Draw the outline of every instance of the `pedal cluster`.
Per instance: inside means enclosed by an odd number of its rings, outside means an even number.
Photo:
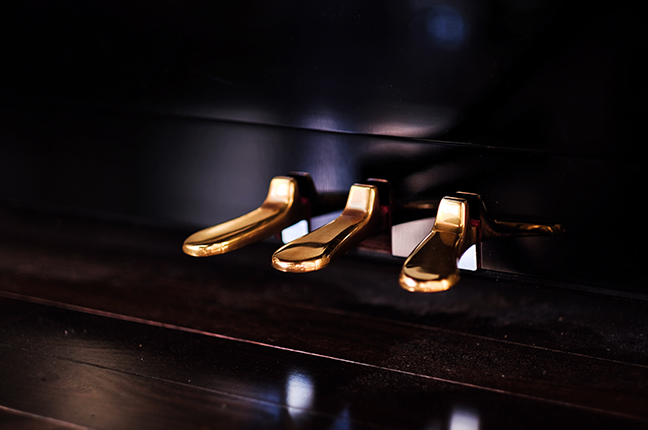
[[[475,268],[481,267],[481,241],[513,236],[550,235],[564,232],[560,224],[547,224],[494,220],[489,217],[481,197],[475,193],[460,192],[444,197],[437,202],[421,202],[397,207],[392,203],[391,188],[387,180],[371,179],[361,184],[354,184],[347,195],[340,193],[318,193],[310,176],[306,173],[292,173],[287,176],[279,176],[272,179],[267,197],[259,208],[238,218],[194,233],[184,241],[183,250],[188,255],[202,257],[226,253],[272,236],[301,221],[308,221],[313,217],[341,210],[341,214],[333,221],[285,244],[272,255],[272,264],[275,269],[296,274],[324,269],[346,252],[372,237],[388,234],[392,254],[398,256],[407,242],[414,236],[419,242],[405,259],[399,278],[400,287],[412,292],[437,292],[446,290],[457,284],[460,278],[459,261],[470,248],[475,250]],[[422,237],[420,232],[421,221],[428,221],[433,226]],[[425,218],[431,205],[437,208],[434,219]],[[416,218],[418,212],[420,218],[394,225],[393,220]]]

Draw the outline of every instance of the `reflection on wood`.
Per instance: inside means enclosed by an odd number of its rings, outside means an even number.
[[[324,273],[300,276],[273,271],[268,265],[275,243],[262,243],[218,259],[202,260],[185,257],[178,249],[186,232],[131,226],[69,216],[58,230],[48,228],[51,216],[6,208],[2,216],[15,220],[16,231],[4,231],[0,259],[0,324],[1,375],[0,404],[12,409],[76,424],[100,428],[159,427],[168,423],[173,427],[287,427],[295,423],[324,428],[420,428],[457,419],[505,429],[511,422],[529,428],[546,428],[548,416],[568,424],[589,423],[592,427],[648,423],[645,344],[613,341],[611,335],[631,326],[640,333],[646,325],[645,301],[611,302],[608,297],[591,297],[477,277],[467,277],[465,287],[427,303],[427,310],[421,311],[421,299],[400,290],[394,282],[400,266],[389,262],[379,266],[348,256]],[[577,324],[601,335],[570,340],[556,330],[574,330]],[[505,310],[506,318],[483,324],[493,305]]]
[[[544,428],[555,420],[594,425],[633,424],[638,422],[586,408],[578,408],[521,396],[484,390],[417,375],[263,346],[51,308],[3,299],[0,303],[32,311],[31,318],[3,326],[0,332],[4,341],[0,348],[5,365],[0,372],[3,383],[0,402],[12,408],[92,427],[105,428],[188,428],[214,425],[238,428],[286,427],[295,422],[320,428],[425,428],[430,422],[451,420],[456,411],[469,411],[474,419],[500,428],[510,421],[528,428]]]

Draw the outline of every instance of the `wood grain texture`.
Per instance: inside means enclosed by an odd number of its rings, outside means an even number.
[[[0,402],[14,408],[76,424],[102,428],[212,427],[217,426],[256,428],[284,427],[294,425],[331,428],[424,428],[434,422],[446,423],[460,415],[495,428],[502,428],[513,422],[526,428],[545,428],[552,421],[586,424],[593,429],[616,425],[641,428],[641,420],[628,419],[612,414],[503,393],[491,392],[416,375],[274,348],[68,311],[22,303],[21,308],[31,308],[33,317],[0,329],[0,352],[6,363],[1,373],[3,387]]]
[[[77,430],[89,428],[49,417],[40,416],[9,408],[0,405],[0,429],[5,430],[13,429],[28,430],[34,429],[43,430],[49,430],[72,429]]]
[[[377,265],[359,257],[344,258],[325,273],[290,275],[272,271],[268,264],[274,245],[265,242],[219,259],[192,259],[178,252],[183,232],[71,216],[65,217],[5,210],[2,217],[14,221],[15,229],[2,231],[3,246],[0,250],[0,297],[0,344],[13,369],[6,366],[1,405],[66,420],[68,415],[55,415],[52,398],[81,395],[86,386],[105,386],[92,405],[103,404],[102,396],[109,396],[108,410],[122,408],[111,390],[132,394],[124,400],[129,406],[156,393],[169,392],[151,403],[143,403],[128,415],[127,427],[140,426],[139,417],[170,410],[172,423],[184,421],[182,413],[174,413],[174,402],[189,410],[197,408],[204,390],[224,402],[235,402],[226,415],[210,407],[196,413],[189,426],[207,426],[210,419],[237,426],[237,415],[264,417],[266,406],[291,416],[285,392],[290,375],[316,385],[326,399],[305,411],[331,426],[336,420],[390,428],[422,428],[431,420],[448,420],[454,407],[470,406],[489,423],[505,423],[486,410],[507,411],[512,423],[547,424],[539,417],[559,415],[567,422],[645,424],[648,420],[648,368],[646,364],[646,303],[590,296],[471,276],[452,295],[422,299],[392,288],[399,266],[390,261]],[[38,360],[53,360],[64,375],[82,375],[83,385],[40,385],[33,374],[26,391],[43,392],[36,402],[12,394],[21,387],[20,377],[34,367],[50,369]],[[83,410],[68,417],[76,424],[94,426]],[[103,380],[118,382],[122,389],[103,384]],[[251,427],[266,420],[251,418]],[[114,422],[106,419],[101,426],[109,428]],[[236,403],[247,398],[252,405]],[[152,428],[163,424],[154,418]]]

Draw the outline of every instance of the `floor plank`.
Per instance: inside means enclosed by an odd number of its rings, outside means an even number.
[[[303,308],[251,298],[234,302],[220,303],[211,296],[201,295],[188,296],[186,292],[170,291],[165,294],[157,294],[150,290],[138,297],[130,293],[128,298],[94,289],[82,289],[61,285],[55,290],[57,295],[69,288],[66,303],[86,312],[174,328],[184,331],[235,339],[384,368],[404,373],[412,373],[436,379],[493,391],[501,391],[633,416],[648,418],[648,367],[550,350],[426,327],[403,324],[353,314]],[[614,396],[603,395],[614,391]]]
[[[10,341],[0,340],[8,350],[53,357],[72,373],[75,364],[181,386],[214,369],[206,357],[223,359],[222,350],[242,362],[264,362],[261,373],[249,367],[234,381],[261,379],[274,368],[282,369],[272,384],[284,388],[296,362],[305,365],[311,378],[326,381],[333,375],[346,375],[330,393],[335,398],[348,399],[345,393],[360,380],[360,396],[371,398],[378,410],[400,410],[426,421],[427,404],[443,403],[443,416],[464,398],[506,403],[509,409],[530,411],[535,418],[556,407],[597,415],[648,419],[648,307],[647,301],[613,298],[479,276],[466,276],[459,287],[443,295],[415,296],[394,287],[400,265],[389,259],[378,265],[357,256],[342,259],[326,271],[301,276],[279,273],[268,266],[275,244],[267,241],[216,259],[192,259],[179,252],[184,231],[70,216],[61,218],[56,215],[3,209],[0,216],[15,228],[0,230],[0,329]],[[218,395],[240,396],[288,410],[289,404],[247,392],[239,382],[236,389],[215,390]],[[96,327],[121,324],[108,338],[83,337],[93,317],[105,321]],[[137,343],[133,333],[145,326],[164,347],[158,352],[145,339]],[[229,377],[219,373],[191,389],[210,390]],[[344,402],[333,411],[316,409],[331,419],[347,408]],[[85,317],[68,327],[63,323],[71,314]],[[352,401],[356,417],[366,402]],[[10,390],[19,386],[16,378],[13,388],[1,389],[10,402]],[[390,420],[368,420],[369,425],[382,425]],[[195,362],[172,350],[186,351]],[[146,360],[134,360],[138,355],[147,350]],[[454,399],[446,404],[435,393]],[[200,344],[210,342],[194,351],[188,345]],[[235,362],[227,362],[227,369],[237,368]],[[16,352],[13,365],[22,365]],[[179,362],[186,373],[174,370]],[[373,406],[370,413],[383,417]],[[479,402],[482,417],[486,408]],[[335,369],[318,373],[316,369]]]
[[[502,393],[487,393],[482,390],[409,374],[258,345],[34,305],[21,302],[18,307],[31,308],[33,317],[0,328],[0,353],[4,363],[1,373],[0,403],[16,409],[81,425],[102,428],[216,427],[284,427],[296,424],[327,428],[425,428],[434,423],[446,424],[453,419],[468,419],[481,423],[481,428],[505,428],[511,423],[529,428],[546,428],[548,421],[558,420],[566,426],[577,423],[599,428],[622,425],[627,428],[640,428],[648,423],[607,413]]]
[[[47,417],[40,416],[8,408],[4,406],[0,405],[0,429],[3,430],[7,429],[16,430],[16,429],[25,430],[37,429],[40,430],[53,430],[70,429],[79,430],[89,428],[85,426],[81,426]]]

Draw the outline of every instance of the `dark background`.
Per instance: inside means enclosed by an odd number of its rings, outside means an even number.
[[[621,155],[641,138],[638,125],[644,116],[646,91],[643,55],[648,37],[645,17],[628,1],[587,8],[546,0],[493,0],[485,2],[464,0],[358,1],[314,2],[278,1],[204,2],[20,2],[2,9],[2,99],[8,106],[25,101],[63,101],[259,123],[288,125],[305,128],[436,139],[606,157]]]

